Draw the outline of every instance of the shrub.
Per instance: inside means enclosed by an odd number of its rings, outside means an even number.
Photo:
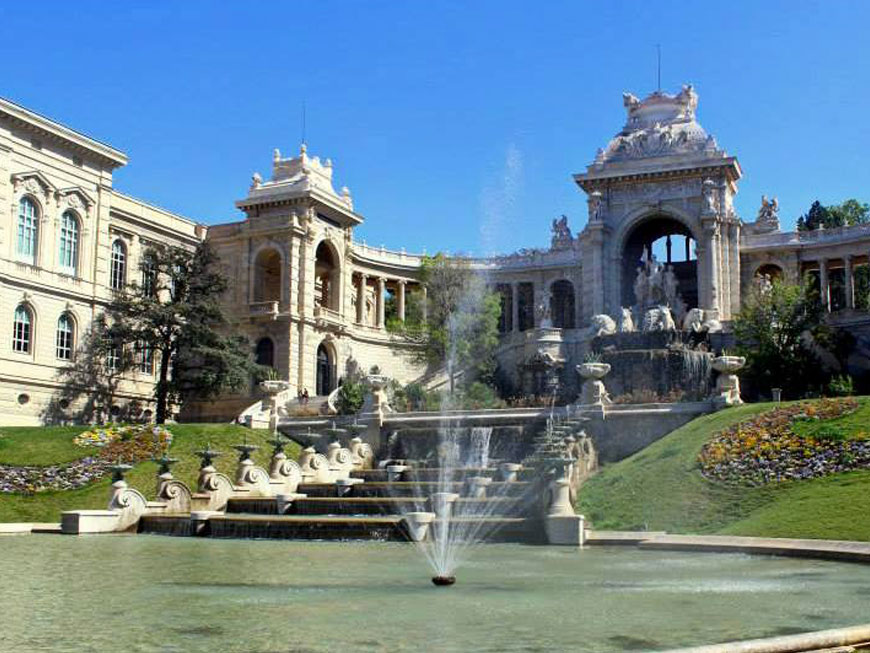
[[[339,389],[336,399],[336,407],[339,413],[343,415],[348,415],[358,413],[363,405],[367,388],[367,384],[363,380],[347,379]]]
[[[829,383],[827,391],[828,396],[850,396],[854,394],[854,389],[853,380],[851,376],[847,374],[835,376]]]

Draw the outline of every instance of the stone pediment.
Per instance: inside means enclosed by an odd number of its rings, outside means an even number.
[[[73,209],[77,209],[89,213],[90,209],[94,206],[95,200],[81,187],[76,186],[57,190],[55,194],[57,199],[58,207],[62,207],[66,206]]]
[[[35,195],[41,195],[47,198],[56,190],[56,186],[41,172],[36,170],[12,174],[11,178],[13,185],[14,191],[19,194],[28,193]]]

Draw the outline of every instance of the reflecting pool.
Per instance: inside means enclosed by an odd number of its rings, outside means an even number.
[[[592,547],[582,550],[514,545],[483,545],[459,572],[456,586],[438,589],[429,582],[430,570],[417,551],[407,544],[214,540],[152,536],[47,536],[0,537],[0,651],[231,651],[303,653],[325,651],[601,651],[646,650],[800,632],[867,622],[870,593],[870,568],[854,564],[732,554],[675,553]]]

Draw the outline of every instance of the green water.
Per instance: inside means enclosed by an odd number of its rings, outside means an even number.
[[[451,588],[435,588],[420,555],[407,544],[211,540],[146,536],[27,536],[0,538],[0,651],[294,652],[345,651],[595,651],[645,650],[805,631],[870,622],[870,568],[853,564],[738,555],[647,552],[626,548],[591,548],[583,550],[496,544],[479,548]]]

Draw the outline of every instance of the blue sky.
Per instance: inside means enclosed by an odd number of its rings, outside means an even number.
[[[240,219],[232,202],[244,196],[253,171],[269,174],[272,148],[294,153],[301,139],[301,105],[306,101],[308,152],[334,159],[337,186],[348,185],[365,220],[356,237],[386,247],[484,253],[547,245],[551,219],[565,212],[575,231],[585,223],[585,197],[570,180],[623,125],[622,91],[643,95],[655,89],[655,45],[662,43],[664,91],[692,81],[700,97],[698,119],[741,164],[744,172],[736,205],[743,220],[753,220],[762,193],[779,196],[783,222],[791,225],[815,198],[829,204],[851,197],[870,201],[870,37],[870,2],[537,2],[350,2],[221,3],[213,2],[91,3],[75,1],[0,4],[0,94],[127,151],[131,163],[115,175],[118,189],[207,223]]]

